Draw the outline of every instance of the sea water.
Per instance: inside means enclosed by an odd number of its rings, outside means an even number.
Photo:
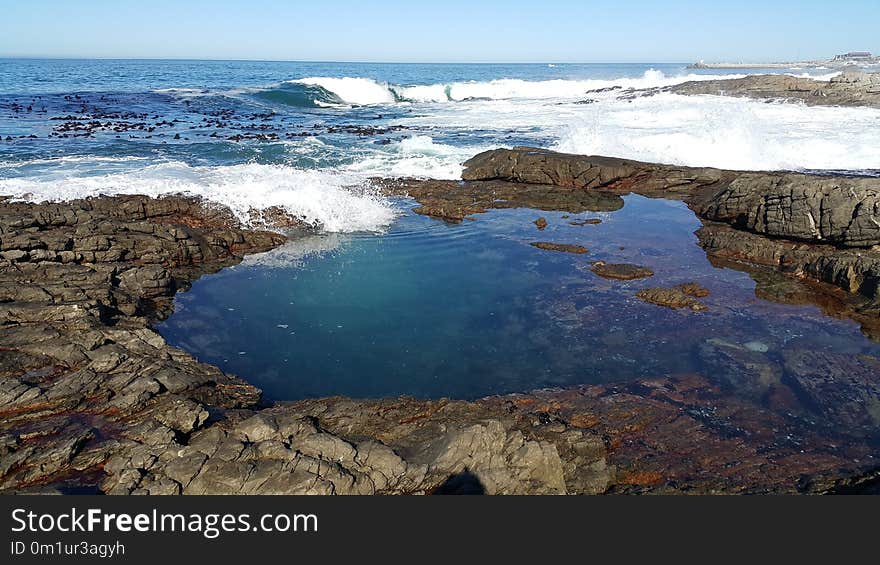
[[[33,201],[55,201],[100,194],[191,194],[228,206],[247,224],[253,210],[277,205],[315,226],[316,234],[201,280],[176,299],[175,314],[158,328],[171,343],[263,387],[271,399],[292,399],[329,394],[475,397],[493,393],[715,370],[711,347],[758,349],[770,365],[781,363],[786,350],[804,348],[856,355],[877,355],[877,345],[863,336],[855,322],[828,318],[814,306],[777,304],[756,298],[754,281],[744,272],[711,267],[693,234],[700,222],[680,203],[628,195],[623,209],[563,218],[564,213],[542,212],[551,225],[542,233],[532,224],[538,213],[528,210],[496,210],[455,226],[411,213],[414,202],[382,198],[369,181],[374,177],[459,178],[464,160],[485,149],[523,145],[678,164],[746,169],[844,170],[875,174],[880,167],[880,110],[861,108],[828,108],[714,96],[638,95],[633,90],[740,74],[687,68],[681,64],[444,65],[183,61],[0,60],[0,194]],[[636,299],[639,288],[696,281],[710,290],[705,313],[668,310]],[[656,271],[653,278],[629,282],[601,280],[588,269],[594,260],[642,264]],[[528,244],[543,240],[582,244],[591,250],[583,256],[539,250]],[[602,218],[600,225],[571,226],[568,221],[585,216]],[[834,74],[815,69],[816,78],[827,80]]]
[[[685,81],[741,75],[721,71],[688,69],[682,64],[439,65],[196,61],[0,60],[0,193],[38,200],[57,200],[105,193],[191,193],[231,206],[244,222],[252,209],[277,205],[330,232],[386,230],[394,216],[390,206],[371,191],[368,179],[376,176],[459,177],[463,161],[480,151],[501,146],[534,145],[578,153],[608,155],[657,162],[745,169],[880,170],[880,110],[859,108],[824,108],[712,96],[686,97],[666,93],[648,97],[632,97],[629,90],[669,85]],[[834,73],[817,68],[815,77],[828,80]]]
[[[582,384],[618,382],[688,373],[715,375],[731,369],[717,350],[743,352],[748,363],[761,363],[782,375],[785,354],[805,350],[880,356],[880,345],[863,336],[855,321],[828,318],[816,306],[779,304],[756,298],[754,281],[746,272],[712,267],[693,233],[701,224],[682,203],[629,195],[620,211],[573,214],[522,209],[494,210],[457,225],[409,213],[410,202],[398,202],[402,213],[385,234],[323,234],[297,241],[196,282],[191,290],[177,296],[175,314],[158,329],[172,343],[259,385],[272,400],[343,394],[364,397],[397,396],[475,398],[485,395]],[[695,282],[709,290],[705,312],[667,309],[636,298],[639,289]],[[654,277],[631,281],[607,280],[591,272],[591,264],[596,260],[642,265],[654,271]],[[530,244],[541,240],[586,246],[590,252],[582,255],[537,249]],[[533,223],[538,216],[548,219],[548,228],[539,231]],[[599,218],[601,224],[577,226],[572,221]]]

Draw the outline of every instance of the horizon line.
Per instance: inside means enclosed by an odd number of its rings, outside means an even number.
[[[27,55],[6,55],[0,54],[0,60],[18,60],[101,61],[170,61],[235,62],[273,63],[358,64],[411,64],[420,65],[469,64],[485,65],[498,64],[568,64],[572,65],[587,64],[648,64],[655,63],[678,64],[689,64],[699,62],[703,59],[640,60],[632,59],[602,60],[570,60],[550,59],[518,61],[508,60],[477,60],[473,61],[455,60],[414,61],[410,60],[362,60],[284,59],[235,58],[167,57],[129,57],[109,56],[105,57],[87,56]],[[736,61],[745,64],[751,63],[760,64],[769,63],[774,61],[765,60],[763,61]],[[792,61],[787,62],[804,62],[819,61],[817,58],[812,60]]]

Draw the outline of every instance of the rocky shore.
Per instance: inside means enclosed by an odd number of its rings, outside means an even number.
[[[0,201],[0,491],[122,494],[273,493],[400,494],[478,492],[494,493],[789,492],[872,492],[880,482],[880,466],[872,459],[880,417],[880,367],[875,359],[825,356],[801,349],[786,354],[786,380],[769,379],[761,353],[720,341],[708,341],[699,354],[723,360],[725,374],[664,376],[621,385],[596,385],[493,397],[476,401],[330,398],[278,403],[263,399],[258,389],[167,344],[150,326],[171,312],[173,295],[198,277],[239,261],[243,255],[277,247],[286,239],[274,232],[244,229],[228,211],[186,198],[103,197],[59,204]],[[386,181],[386,193],[410,195],[421,203],[418,212],[457,222],[496,206],[572,211],[619,209],[626,192],[683,199],[705,222],[697,236],[712,260],[730,262],[752,272],[767,295],[792,300],[810,299],[802,294],[780,291],[778,281],[812,280],[843,313],[874,329],[880,267],[877,180],[684,168],[523,148],[484,153],[468,161],[463,182]],[[843,447],[820,435],[824,428],[844,424],[850,439]],[[806,403],[816,426],[804,428],[785,408]],[[728,387],[754,391],[776,410],[724,392]],[[297,237],[298,227],[277,211],[268,211],[265,222],[294,228],[286,237]]]
[[[467,181],[482,183],[521,183],[537,186],[528,192],[556,190],[555,199],[560,202],[582,201],[584,193],[604,194],[603,202],[630,192],[652,197],[676,198],[685,201],[705,224],[700,239],[713,254],[731,260],[774,268],[798,278],[808,278],[837,286],[861,298],[876,302],[880,295],[880,179],[837,175],[813,175],[783,172],[747,172],[653,164],[606,157],[573,155],[532,148],[490,150],[467,161],[463,177]],[[404,183],[400,185],[424,205],[416,211],[433,215],[433,211],[454,208],[462,213],[480,211],[458,203],[470,196],[471,183],[447,182],[447,190],[438,190],[436,180],[425,187]],[[509,199],[503,197],[500,205],[508,205]]]
[[[880,73],[868,73],[861,70],[846,68],[837,76],[827,81],[820,81],[809,78],[775,74],[761,75],[752,75],[742,78],[696,81],[688,82],[656,90],[688,95],[706,94],[763,99],[794,100],[810,105],[867,107],[880,108]]]

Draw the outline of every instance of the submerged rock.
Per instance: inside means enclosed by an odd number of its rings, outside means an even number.
[[[844,355],[830,352],[800,349],[789,349],[783,353],[786,378],[801,396],[806,399],[807,404],[828,426],[845,430],[847,435],[880,437],[880,359],[867,356]]]
[[[684,283],[675,287],[685,294],[693,297],[702,298],[706,297],[710,295],[710,291],[696,283],[691,282],[687,283]]]
[[[699,348],[699,356],[705,365],[714,367],[709,377],[733,394],[748,397],[759,402],[774,389],[782,386],[782,369],[762,352],[756,351],[745,344],[734,343],[720,338],[709,338]]]
[[[602,223],[602,220],[598,218],[587,218],[589,219],[578,220],[574,220],[569,222],[570,225],[575,226],[596,225]]]
[[[570,244],[547,242],[533,242],[529,245],[544,250],[557,251],[578,254],[583,254],[588,253],[588,249],[582,246],[574,244]]]
[[[591,271],[597,275],[606,278],[624,280],[631,280],[650,277],[655,274],[651,269],[631,264],[619,264],[607,263],[603,261],[595,261],[591,267]]]
[[[708,297],[709,291],[694,283],[688,283],[669,288],[660,287],[656,288],[643,289],[636,293],[636,297],[644,301],[649,303],[674,309],[689,309],[696,312],[707,310],[709,308],[694,297]]]

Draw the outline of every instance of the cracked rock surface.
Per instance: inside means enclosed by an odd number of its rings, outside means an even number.
[[[708,343],[703,354],[729,358],[732,372],[722,376],[678,375],[620,385],[598,385],[493,397],[476,401],[325,398],[273,404],[263,400],[257,388],[166,344],[150,325],[171,312],[172,296],[198,277],[239,261],[244,254],[270,249],[286,239],[276,233],[243,229],[229,211],[186,198],[105,197],[59,204],[0,201],[0,492],[100,492],[116,494],[262,493],[417,494],[449,491],[466,475],[474,477],[482,493],[795,492],[849,492],[877,482],[869,445],[861,440],[876,428],[877,408],[865,400],[877,397],[874,360],[828,360],[820,375],[808,351],[785,359],[791,385],[829,420],[850,422],[853,440],[842,448],[770,410],[731,397],[721,389],[748,378],[758,395],[777,385],[760,372],[759,354],[741,352],[724,343]],[[518,180],[459,183],[401,181],[427,202],[424,212],[457,221],[491,207],[517,206],[578,211],[621,207],[620,189],[668,194],[701,202],[729,184],[732,172],[639,164],[605,159],[588,165],[545,153],[523,156],[511,170],[505,153],[471,162],[467,175]],[[754,239],[756,249],[769,249],[766,264],[783,263],[806,273],[823,258],[864,257],[868,250],[845,250],[802,243],[804,254],[782,262],[792,243],[738,230],[727,223],[706,223],[716,231],[699,236],[717,260],[757,260],[756,254],[723,239],[728,230]],[[860,277],[859,291],[867,296],[872,266],[849,269]],[[824,376],[842,368],[854,376],[831,383]],[[288,223],[274,211],[265,218],[283,226]]]

